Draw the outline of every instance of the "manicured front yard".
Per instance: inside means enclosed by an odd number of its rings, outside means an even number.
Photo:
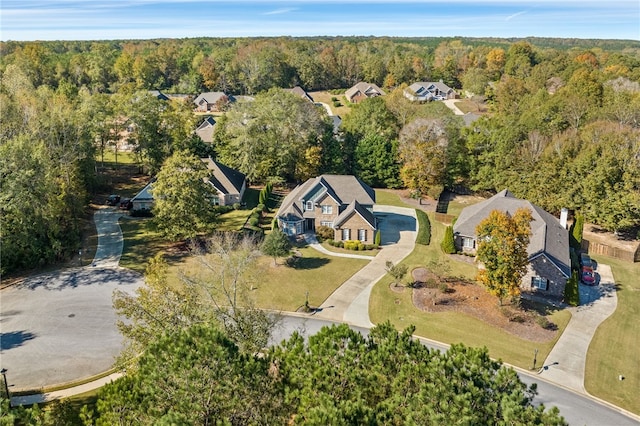
[[[451,344],[460,342],[473,346],[487,346],[492,357],[501,359],[505,362],[524,368],[531,368],[535,349],[538,349],[537,361],[544,360],[556,341],[542,343],[526,341],[468,315],[455,312],[425,313],[414,307],[411,296],[412,292],[408,289],[401,293],[395,293],[388,289],[393,280],[388,274],[374,286],[370,301],[370,316],[373,323],[380,323],[389,320],[399,329],[403,329],[410,325],[415,325],[417,335]],[[432,237],[430,246],[416,245],[415,249],[402,263],[408,266],[409,271],[417,267],[429,267],[429,263],[434,261],[441,264],[441,268],[448,269],[447,275],[464,277],[473,280],[477,268],[472,264],[456,260],[442,253],[440,246],[444,234],[445,226],[435,220],[430,212]],[[548,318],[558,326],[557,340],[566,326],[571,316],[568,311],[557,311]],[[406,207],[395,194],[379,191],[376,194],[379,203]]]
[[[640,263],[629,263],[605,257],[595,256],[596,260],[601,263],[610,265],[618,288],[617,296],[618,300],[616,311],[598,328],[589,348],[586,361],[586,372],[585,386],[588,392],[612,403],[640,415],[640,398],[637,393],[640,388],[640,362],[638,352],[640,345],[640,332],[638,326],[640,314]],[[624,376],[624,380],[619,380],[620,375]]]
[[[159,233],[155,229],[150,218],[131,218],[127,217],[120,219],[119,223],[122,230],[124,241],[123,253],[120,262],[120,266],[131,269],[140,273],[144,273],[148,262],[155,254],[168,248],[170,244],[163,240]]]
[[[273,258],[265,256],[259,257],[254,269],[247,271],[247,280],[251,289],[248,293],[251,300],[257,307],[282,311],[294,311],[305,304],[307,290],[309,294],[309,305],[318,306],[343,283],[365,265],[369,261],[356,259],[332,257],[318,252],[310,247],[296,249],[301,256],[296,262],[294,267],[284,266],[284,259],[278,259],[278,264],[274,265]],[[194,272],[198,265],[194,258],[185,258],[176,263],[172,264],[170,269],[171,281],[176,282],[180,271]]]

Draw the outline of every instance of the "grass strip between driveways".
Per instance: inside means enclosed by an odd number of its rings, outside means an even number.
[[[640,414],[640,398],[637,393],[640,388],[640,360],[639,356],[640,340],[640,332],[638,326],[640,314],[640,263],[630,263],[606,257],[594,256],[599,263],[610,265],[618,288],[617,295],[618,300],[616,311],[599,326],[589,347],[586,361],[585,374],[585,387],[589,393],[637,414]],[[618,379],[621,374],[625,379]]]
[[[411,325],[415,325],[417,335],[451,344],[461,342],[470,346],[486,346],[492,357],[525,369],[531,369],[535,349],[539,350],[537,358],[539,367],[548,354],[566,326],[571,316],[568,311],[556,311],[549,319],[559,327],[555,340],[541,343],[524,340],[468,315],[455,312],[429,313],[422,312],[413,305],[411,291],[407,289],[401,293],[395,293],[388,289],[393,280],[388,274],[376,284],[372,292],[369,306],[371,321],[375,324],[388,320],[399,329],[403,329]],[[409,271],[415,268],[428,266],[430,261],[436,261],[445,265],[449,270],[448,275],[474,279],[477,270],[474,265],[458,261],[444,254],[440,249],[440,243],[444,235],[445,226],[435,220],[430,212],[432,238],[430,246],[416,245],[413,251],[402,263],[408,266]],[[407,207],[396,195],[380,191],[376,194],[385,194],[377,201],[382,204],[389,201],[398,206]]]

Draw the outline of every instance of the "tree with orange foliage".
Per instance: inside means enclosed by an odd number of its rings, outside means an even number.
[[[478,240],[477,258],[484,265],[484,269],[480,270],[477,277],[487,288],[490,293],[498,297],[501,306],[505,297],[510,296],[514,299],[520,295],[520,285],[522,277],[526,274],[528,261],[527,249],[531,232],[532,215],[530,209],[520,208],[512,216],[507,212],[495,210],[491,212],[487,218],[480,222],[476,228],[477,242]]]

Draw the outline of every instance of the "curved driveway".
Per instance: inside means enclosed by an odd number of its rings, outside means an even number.
[[[93,214],[99,237],[96,256],[90,267],[72,268],[30,277],[20,284],[2,290],[0,305],[0,366],[7,369],[7,379],[12,391],[32,389],[60,384],[85,378],[107,371],[122,348],[123,340],[116,326],[116,314],[112,306],[112,293],[117,289],[132,293],[143,281],[142,276],[132,271],[117,266],[124,245],[118,221],[121,213],[112,209],[102,209]]]
[[[382,250],[366,265],[344,283],[322,303],[320,311],[315,313],[316,317],[323,319],[342,322],[361,327],[372,327],[369,317],[369,299],[372,288],[386,273],[386,261],[391,261],[396,265],[413,251],[417,230],[417,221],[414,209],[377,205],[373,207],[375,215],[378,220],[381,233]]]

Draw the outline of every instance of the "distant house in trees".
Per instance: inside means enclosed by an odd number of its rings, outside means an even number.
[[[439,82],[416,82],[404,89],[403,93],[405,97],[412,101],[424,102],[436,100],[455,99],[458,95],[454,90],[441,81]]]
[[[246,180],[245,175],[218,162],[209,157],[207,158],[201,158],[201,160],[207,167],[210,173],[208,177],[204,180],[214,188],[216,194],[211,200],[211,205],[230,205],[241,202],[243,196],[246,189]],[[154,203],[154,197],[152,191],[155,178],[137,194],[132,199],[132,210],[145,210],[150,211]]]
[[[371,245],[374,241],[377,223],[373,213],[373,206],[375,202],[375,191],[353,175],[332,175],[326,174],[308,180],[294,189],[283,201],[277,215],[278,225],[282,231],[291,236],[300,235],[308,231],[312,231],[321,225],[334,229],[334,237],[335,241],[358,240]]]
[[[296,87],[284,89],[285,91],[296,95],[300,97],[305,100],[310,101],[308,102],[314,103],[314,101],[312,97],[303,89],[299,86],[294,86]]]
[[[365,99],[380,96],[384,96],[385,92],[376,85],[372,83],[359,82],[345,92],[345,96],[348,101],[352,103],[358,103]]]
[[[222,92],[204,92],[197,96],[195,100],[193,101],[196,106],[195,110],[198,112],[219,112],[224,110],[225,106],[236,100],[233,97]]]
[[[477,241],[476,228],[481,221],[488,217],[491,211],[496,210],[513,214],[520,208],[525,208],[531,211],[533,219],[531,226],[532,233],[527,251],[529,258],[528,272],[523,278],[521,285],[522,291],[557,297],[563,297],[565,285],[571,273],[571,264],[569,252],[569,239],[568,232],[554,216],[528,201],[516,198],[508,189],[503,191],[486,200],[474,205],[464,208],[453,226],[456,248],[461,251],[468,253],[475,253],[477,248]]]
[[[216,122],[214,118],[209,116],[196,128],[195,132],[200,138],[203,142],[208,143],[213,143],[213,133],[215,128]]]
[[[165,101],[169,101],[170,99],[170,98],[158,90],[151,90],[150,89],[149,94],[155,97],[159,100]]]

